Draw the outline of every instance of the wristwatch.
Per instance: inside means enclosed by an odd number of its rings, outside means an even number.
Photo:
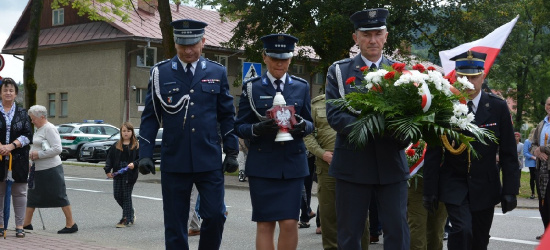
[[[17,147],[17,144],[14,142],[12,142],[12,145],[14,145],[14,149],[18,148]]]

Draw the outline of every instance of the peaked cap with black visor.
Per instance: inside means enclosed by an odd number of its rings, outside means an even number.
[[[174,21],[170,23],[172,27],[173,25],[174,39],[175,43],[181,45],[193,45],[199,42],[203,38],[207,24],[203,22],[189,19],[182,19],[180,20]]]
[[[484,71],[484,65],[487,54],[468,50],[468,51],[458,55],[450,59],[451,61],[455,61],[455,69],[457,74],[469,76],[481,75]]]

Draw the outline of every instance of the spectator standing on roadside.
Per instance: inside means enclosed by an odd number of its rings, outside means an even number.
[[[122,217],[116,225],[117,228],[122,228],[134,225],[135,221],[135,209],[133,208],[132,197],[133,188],[138,178],[138,170],[134,167],[138,165],[139,155],[139,144],[135,134],[134,127],[130,122],[124,122],[120,128],[120,138],[114,145],[109,148],[104,169],[108,178],[113,178],[113,194],[116,201],[122,209]],[[122,173],[117,173],[122,169],[127,168],[127,170]]]
[[[532,194],[531,193],[530,199],[534,199],[535,197],[536,181],[536,158],[535,156],[531,154],[530,150],[532,146],[533,137],[534,135],[535,129],[532,129],[530,133],[528,138],[526,139],[524,143],[523,152],[525,160],[525,167],[529,167],[530,179],[530,186]]]

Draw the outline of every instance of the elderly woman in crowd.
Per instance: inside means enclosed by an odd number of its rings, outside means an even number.
[[[67,196],[62,163],[59,155],[62,149],[60,136],[54,125],[47,120],[47,111],[45,107],[40,105],[34,105],[29,109],[28,113],[36,129],[33,139],[33,143],[30,152],[30,158],[35,166],[34,181],[34,189],[29,189],[25,219],[24,228],[28,230],[34,230],[31,223],[35,208],[42,208],[61,207],[66,219],[66,224],[64,228],[58,231],[58,234],[65,234],[78,232],[78,228],[72,217],[71,207]]]
[[[0,235],[4,235],[4,228],[3,213],[5,192],[6,188],[6,175],[10,162],[12,165],[12,176],[14,180],[11,191],[15,216],[16,232],[16,236],[21,238],[26,236],[23,227],[23,223],[26,203],[27,185],[27,178],[29,170],[29,161],[28,156],[31,133],[31,125],[25,109],[17,106],[15,102],[18,92],[18,87],[14,80],[10,78],[4,78],[0,84],[1,96],[0,110],[1,114],[0,119],[0,155],[2,155],[2,160],[0,164]],[[11,153],[11,161],[9,159]]]

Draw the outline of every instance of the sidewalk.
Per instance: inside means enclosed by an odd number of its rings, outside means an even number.
[[[103,246],[88,244],[82,241],[77,241],[64,238],[68,235],[58,235],[45,232],[41,232],[38,230],[34,230],[30,232],[26,232],[25,238],[17,238],[15,235],[15,230],[8,230],[6,234],[6,239],[0,236],[0,245],[2,249],[42,249],[71,250],[88,250],[111,249],[113,250],[121,248],[115,248]]]

